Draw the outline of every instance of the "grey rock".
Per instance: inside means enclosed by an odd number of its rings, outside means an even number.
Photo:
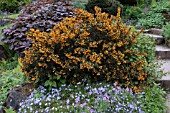
[[[9,108],[10,108],[10,106],[14,108],[14,110],[18,111],[19,107],[19,103],[25,100],[31,93],[34,89],[34,85],[30,83],[23,83],[23,84],[13,87],[9,92],[5,101],[3,104],[4,107]]]

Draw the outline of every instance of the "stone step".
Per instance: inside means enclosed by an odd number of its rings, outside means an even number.
[[[161,35],[162,31],[162,29],[152,28],[151,29],[147,29],[143,30],[143,33],[145,33],[157,35]],[[140,30],[137,30],[138,33]]]
[[[158,62],[158,64],[161,64],[161,66],[160,70],[163,70],[164,74],[165,73],[167,74],[164,76],[159,80],[157,81],[162,84],[160,85],[165,89],[169,91],[170,91],[170,59],[159,59]]]
[[[152,34],[146,33],[144,33],[145,36],[152,37],[156,39],[156,44],[158,45],[166,43],[165,42],[165,38],[163,36],[159,35]]]
[[[148,30],[150,31],[148,33],[157,35],[161,35],[162,33],[162,29],[152,28]]]
[[[164,45],[156,45],[156,49],[155,54],[157,58],[162,59],[170,59],[170,48]]]

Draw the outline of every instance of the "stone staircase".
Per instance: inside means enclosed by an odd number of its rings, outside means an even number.
[[[156,41],[155,56],[159,59],[158,62],[164,64],[161,67],[162,70],[163,68],[163,72],[170,72],[170,48],[165,45],[165,39],[161,34],[162,30],[161,29],[157,29],[153,28],[151,29],[142,31],[144,32],[144,35],[155,38]],[[168,81],[169,83],[168,89],[169,88],[170,90],[170,73],[168,74],[167,75],[162,77],[163,78],[159,80],[162,82],[163,81]]]
[[[162,64],[161,69],[164,70],[162,71],[166,73],[166,72],[170,72],[170,48],[165,45],[165,38],[161,35],[161,31],[163,30],[160,29],[152,29],[148,30],[144,30],[144,35],[151,37],[154,37],[156,40],[155,56],[159,59],[158,62],[160,64]],[[169,91],[170,93],[170,73],[167,73],[166,76],[164,76],[159,80],[158,81],[160,84],[161,82],[162,87]],[[166,104],[168,107],[169,108],[166,113],[170,113],[170,94],[169,92],[168,97]]]

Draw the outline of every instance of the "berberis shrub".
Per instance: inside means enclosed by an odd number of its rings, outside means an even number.
[[[61,22],[55,25],[53,29],[49,33],[45,32],[41,32],[38,30],[31,29],[28,37],[32,40],[33,44],[25,53],[25,57],[20,60],[22,64],[22,70],[25,71],[27,78],[30,80],[40,84],[54,84],[53,87],[62,82],[71,83],[76,83],[83,80],[87,80],[93,82],[105,81],[104,80],[113,82],[117,81],[122,87],[131,87],[135,91],[139,91],[146,82],[148,75],[143,68],[146,63],[141,59],[148,54],[133,51],[133,47],[136,42],[136,38],[138,37],[139,33],[135,32],[131,32],[130,28],[121,22],[120,14],[120,10],[119,8],[117,16],[109,16],[105,13],[101,13],[101,8],[95,7],[96,14],[94,15],[85,11],[81,9],[75,9],[75,17],[70,18],[66,18]]]
[[[42,1],[38,1],[32,4],[27,5],[21,12],[18,18],[16,18],[16,21],[8,28],[3,30],[3,35],[4,33],[5,37],[3,40],[4,43],[8,45],[10,50],[14,50],[15,52],[20,53],[24,51],[26,49],[31,46],[31,44],[30,40],[27,39],[26,33],[30,31],[30,27],[31,28],[37,29],[41,31],[49,32],[50,29],[53,28],[56,23],[60,22],[63,18],[73,16],[73,5],[67,0],[63,0],[61,3],[61,0],[58,0],[58,2],[56,2],[53,0],[40,0]]]

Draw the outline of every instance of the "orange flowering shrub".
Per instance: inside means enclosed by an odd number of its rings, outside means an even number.
[[[130,32],[130,28],[121,22],[120,13],[120,9],[118,9],[118,13],[116,17],[114,16],[109,16],[105,13],[101,13],[101,8],[95,7],[96,14],[94,15],[85,11],[81,9],[75,9],[75,17],[70,18],[66,18],[62,21],[54,26],[50,33],[42,32],[38,30],[31,29],[28,36],[33,43],[32,47],[25,51],[25,57],[20,60],[22,64],[22,70],[25,72],[28,79],[35,82],[35,81],[42,84],[52,76],[59,76],[57,82],[64,79],[68,83],[75,83],[81,81],[85,78],[93,82],[98,81],[104,81],[102,80],[117,82],[123,87],[132,87],[136,91],[143,86],[148,76],[143,67],[146,63],[140,59],[147,54],[136,52],[131,49],[136,42],[136,38],[138,37],[139,33],[134,32]]]

